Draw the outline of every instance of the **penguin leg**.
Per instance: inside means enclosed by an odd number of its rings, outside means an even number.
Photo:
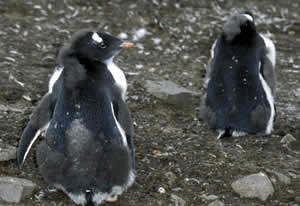
[[[233,137],[240,137],[245,136],[248,134],[246,132],[240,131],[233,131],[232,134]]]
[[[220,132],[219,130],[219,135],[217,137],[218,140],[224,137],[226,131],[225,130],[221,130]]]
[[[217,137],[218,140],[224,138],[224,137],[228,137],[232,136],[232,130],[229,128],[225,128],[227,129],[221,130],[219,131],[219,135]]]

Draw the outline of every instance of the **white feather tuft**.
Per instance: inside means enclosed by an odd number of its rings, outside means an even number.
[[[243,14],[246,18],[252,22],[253,22],[253,17],[251,15],[247,14]]]
[[[95,31],[92,36],[92,39],[98,43],[104,42],[103,41],[103,40]]]

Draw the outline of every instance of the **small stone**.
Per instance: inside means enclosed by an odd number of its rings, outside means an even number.
[[[300,178],[300,175],[298,175],[292,172],[288,172],[289,176],[290,176],[294,179]]]
[[[0,111],[4,112],[8,112],[23,113],[24,111],[24,109],[20,109],[12,107],[7,105],[7,106],[0,104]]]
[[[287,184],[291,184],[291,178],[281,173],[277,172],[273,170],[267,170],[267,172],[274,174],[281,183]]]
[[[172,191],[175,192],[180,192],[185,190],[183,188],[177,187],[178,188],[173,188]]]
[[[217,200],[215,201],[210,203],[208,206],[225,206],[225,204],[221,201]]]
[[[166,191],[163,187],[159,187],[158,190],[159,193],[162,194],[166,193]]]
[[[11,79],[10,75],[7,75],[3,73],[0,77],[1,87],[2,91],[1,92],[1,98],[11,103],[13,103],[21,99],[25,91],[24,87],[17,83],[12,79]]]
[[[175,182],[177,177],[176,176],[173,172],[169,172],[165,173],[166,178],[168,179],[168,183],[171,185]]]
[[[268,197],[273,195],[274,191],[274,189],[270,180],[267,176],[267,175],[261,172],[262,173],[253,174],[242,178],[232,183],[232,187],[234,191],[240,195],[242,197],[254,198],[258,198],[263,201],[266,201]]]
[[[174,194],[171,194],[171,201],[175,203],[175,206],[185,206],[186,202],[185,200],[178,196]]]
[[[0,199],[1,199],[8,202],[19,203],[22,198],[23,200],[23,198],[31,195],[36,187],[36,184],[29,180],[24,179],[20,178],[6,176],[4,177],[0,177]]]
[[[119,34],[118,37],[122,39],[128,39],[128,34],[123,32]]]
[[[194,182],[198,184],[202,183],[201,182],[199,179],[193,178],[185,178],[184,181],[187,182]],[[204,182],[204,184],[205,184],[205,183]]]
[[[219,197],[215,195],[208,195],[204,194],[200,196],[202,199],[207,200],[211,200],[209,201],[216,200],[219,198]]]
[[[208,195],[207,198],[207,200],[217,200],[219,197],[215,195]]]
[[[147,80],[145,84],[145,87],[147,91],[148,92],[154,96],[166,102],[166,103],[182,107],[191,107],[192,105],[193,97],[199,95],[198,93],[189,90],[179,86],[172,82],[163,80],[161,81],[155,81]]]
[[[285,135],[281,140],[280,143],[288,145],[292,142],[296,141],[296,138],[290,134]]]
[[[133,32],[133,41],[137,41],[141,39],[147,35],[148,34],[150,33],[145,29],[147,28],[139,28],[141,29],[135,30]]]
[[[288,34],[291,35],[295,35],[297,33],[294,31],[289,31]]]
[[[1,142],[0,145],[0,161],[6,161],[14,159],[16,159],[16,154],[17,148],[13,146],[5,144]]]
[[[168,153],[166,152],[162,152],[159,150],[153,150],[152,153],[154,157],[157,157],[168,156]]]

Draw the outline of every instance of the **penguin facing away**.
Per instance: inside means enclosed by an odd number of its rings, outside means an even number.
[[[49,90],[32,113],[30,120],[21,137],[17,157],[18,165],[22,166],[31,147],[41,132],[45,132],[45,139],[37,146],[37,162],[41,174],[48,183],[63,191],[77,204],[89,206],[98,205],[105,201],[115,201],[122,192],[134,183],[135,177],[135,167],[132,120],[125,99],[127,84],[125,75],[112,61],[114,57],[122,48],[133,46],[131,44],[105,33],[83,30],[78,32],[72,37],[71,41],[60,50],[59,59],[60,66],[56,68],[49,82]]]
[[[204,85],[206,93],[200,107],[200,112],[199,119],[206,121],[209,127],[219,131],[218,139],[227,136],[242,136],[247,134],[266,135],[272,132],[275,113],[274,97],[275,93],[275,57],[276,53],[274,44],[271,40],[256,31],[254,18],[251,12],[247,12],[238,13],[231,16],[224,25],[222,34],[213,44],[211,52],[211,58],[208,66],[206,78]]]

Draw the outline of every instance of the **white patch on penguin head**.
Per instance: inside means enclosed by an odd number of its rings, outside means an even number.
[[[92,39],[98,43],[104,42],[103,41],[103,40],[95,31],[92,36]]]
[[[249,21],[253,22],[253,17],[251,15],[247,14],[243,14]]]

